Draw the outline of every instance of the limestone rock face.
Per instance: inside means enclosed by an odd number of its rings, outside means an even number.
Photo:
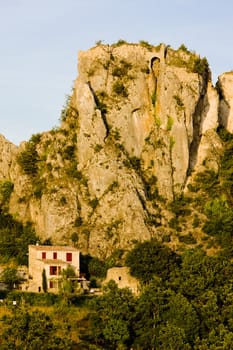
[[[11,179],[11,173],[12,163],[16,153],[17,153],[17,146],[16,146],[7,140],[5,138],[3,135],[0,135],[0,180],[4,179],[9,180]]]
[[[233,72],[228,72],[223,74],[219,77],[218,82],[217,84],[219,89],[220,95],[220,99],[219,114],[220,122],[228,131],[232,133],[233,131]]]
[[[74,84],[73,92],[62,114],[62,122],[60,128],[38,135],[34,135],[31,140],[16,147],[0,137],[0,179],[10,179],[14,184],[14,189],[9,202],[9,211],[23,221],[32,221],[41,240],[51,239],[55,243],[75,244],[83,251],[103,258],[110,255],[117,249],[129,249],[135,240],[143,240],[166,233],[171,215],[168,204],[187,190],[187,186],[192,180],[195,173],[207,168],[215,169],[218,165],[218,160],[221,143],[216,132],[219,123],[232,132],[233,128],[232,104],[233,98],[233,74],[225,73],[220,77],[217,89],[212,86],[209,69],[205,60],[184,49],[174,50],[164,45],[155,47],[141,44],[124,44],[122,45],[99,45],[85,52],[80,52],[78,59],[78,76]],[[19,165],[17,155],[24,155],[23,164]],[[33,161],[28,163],[28,149],[31,153]]]

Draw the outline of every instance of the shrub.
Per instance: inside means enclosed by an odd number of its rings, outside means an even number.
[[[147,74],[151,73],[150,72],[150,71],[149,67],[147,67],[143,68],[145,67],[141,68],[141,72]]]
[[[181,227],[179,225],[179,221],[177,217],[173,217],[168,223],[169,227],[177,231],[177,232],[181,232]]]
[[[213,170],[206,170],[206,171],[198,173],[195,178],[195,184],[194,186],[197,191],[201,189],[207,191],[208,191],[208,195],[212,195],[213,193],[214,197],[218,192],[218,188],[219,184],[218,174]]]
[[[103,41],[101,40],[99,40],[95,42],[96,47],[97,46],[99,46],[103,45]]]
[[[124,45],[127,44],[127,41],[123,40],[124,39],[120,39],[114,44],[113,45],[117,47],[118,46]]]
[[[67,204],[67,200],[65,196],[62,196],[60,199],[60,203],[62,206]]]
[[[37,175],[38,167],[38,161],[39,159],[38,154],[36,148],[36,143],[29,141],[26,145],[24,150],[17,156],[17,161],[20,166],[25,174],[30,176],[34,177]]]
[[[99,202],[98,198],[95,198],[91,200],[90,199],[90,203],[89,201],[90,206],[94,209],[98,206]]]
[[[71,96],[67,94],[65,103],[61,112],[60,119],[62,122],[66,122],[69,117],[78,116],[78,112],[75,108],[71,106]]]
[[[0,198],[4,204],[5,203],[8,202],[10,198],[12,192],[14,188],[14,184],[10,181],[6,180],[7,181],[1,181],[0,184]]]
[[[175,139],[171,136],[169,140],[169,147],[171,151],[174,146],[175,144]]]
[[[180,216],[190,215],[191,214],[191,210],[186,206],[190,203],[191,199],[187,197],[181,196],[177,198],[172,202],[170,204],[170,209],[177,217]]]
[[[98,98],[96,100],[97,109],[98,109],[100,110],[102,114],[106,114],[107,112],[107,104],[102,100],[104,99]]]
[[[127,75],[128,71],[132,68],[132,64],[131,63],[124,60],[121,60],[120,63],[120,65],[113,68],[112,75],[117,77],[121,77]]]
[[[170,234],[166,234],[162,236],[162,241],[165,243],[169,243],[171,241],[171,237]]]
[[[97,143],[94,147],[94,152],[96,153],[100,152],[103,147],[102,145],[98,144]]]
[[[45,188],[45,180],[43,179],[35,179],[34,183],[33,184],[33,194],[35,197],[39,199],[42,196],[44,188]]]
[[[183,51],[187,53],[191,53],[190,52],[184,44],[181,44],[179,48],[177,49]]]
[[[187,235],[180,235],[179,237],[179,241],[186,244],[196,244],[197,242],[195,238],[193,237],[192,233],[188,233]]]
[[[75,157],[75,146],[73,145],[68,145],[63,151],[63,157],[64,159],[73,160],[71,159]]]
[[[195,214],[192,225],[194,229],[195,228],[198,227],[200,225],[200,221],[199,217]]]
[[[57,304],[59,301],[59,296],[55,294],[51,293],[36,293],[30,292],[12,291],[8,294],[7,299],[9,301],[16,300],[20,303],[22,301],[24,301],[26,305],[35,306],[51,306]]]
[[[81,217],[80,216],[76,218],[74,224],[75,227],[80,227],[82,225],[83,221]]]
[[[29,142],[31,142],[35,144],[38,144],[40,142],[41,138],[41,134],[37,133],[38,134],[33,134],[30,139]]]
[[[112,137],[116,140],[114,141],[118,141],[122,138],[121,137],[119,129],[115,128],[117,129],[111,129],[111,133]]]
[[[128,95],[127,89],[126,88],[122,82],[118,81],[117,81],[113,84],[113,88],[112,88],[114,93],[123,97],[127,97]]]
[[[168,116],[167,124],[166,129],[168,131],[170,131],[171,130],[174,123],[174,121],[172,117],[170,116]]]
[[[139,43],[142,47],[144,47],[150,51],[153,49],[153,44],[152,46],[149,42],[142,40],[140,40]]]
[[[160,127],[162,124],[162,122],[159,116],[154,116],[155,121],[155,125],[158,127]]]
[[[84,177],[83,176],[81,172],[77,170],[77,162],[73,160],[70,165],[69,168],[66,169],[66,174],[71,177],[80,180]]]
[[[119,187],[119,185],[118,181],[113,181],[109,186],[107,190],[109,192],[115,191],[113,190],[118,187]]]
[[[173,97],[176,101],[178,107],[183,109],[184,108],[184,104],[181,98],[179,97],[181,96],[175,95]]]
[[[151,96],[151,101],[153,106],[155,106],[156,102],[156,92],[154,91]]]
[[[206,71],[207,71],[209,66],[208,63],[207,59],[204,57],[204,58],[200,59],[202,58],[196,58],[194,62],[193,72],[197,73],[201,75]]]

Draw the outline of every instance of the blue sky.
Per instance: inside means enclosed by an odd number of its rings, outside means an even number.
[[[183,43],[191,50],[195,51],[208,59],[212,71],[214,83],[220,74],[233,69],[233,0],[225,0],[112,0],[0,0],[0,133],[16,144],[29,139],[32,134],[50,129],[59,125],[60,112],[67,96],[71,91],[73,83],[77,75],[77,54],[79,50],[86,50],[94,45],[99,40],[110,44],[122,39],[132,42],[144,40],[156,45],[163,42],[177,48]]]

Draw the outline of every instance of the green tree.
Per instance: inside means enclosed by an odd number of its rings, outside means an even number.
[[[42,274],[42,288],[45,293],[46,293],[48,288],[47,279],[46,273],[45,269],[43,269]]]
[[[207,350],[205,349],[212,350],[219,350],[217,349],[226,350],[233,350],[233,332],[229,331],[223,324],[219,324],[218,328],[213,329],[209,332],[208,337],[202,339],[198,338],[197,339],[194,346],[194,350]]]
[[[1,277],[1,281],[7,285],[9,289],[10,290],[14,289],[22,280],[22,279],[19,275],[17,269],[14,267],[6,267],[1,274],[0,279]]]
[[[167,322],[166,324],[162,326],[159,330],[159,334],[158,334],[156,350],[190,350],[191,348],[186,339],[184,330]]]
[[[0,182],[0,201],[3,205],[9,202],[10,197],[12,192],[14,188],[14,184],[10,181],[9,180],[5,180]]]
[[[144,283],[148,283],[152,279],[154,275],[156,275],[164,279],[167,279],[170,273],[175,267],[179,265],[180,259],[178,255],[166,246],[159,242],[153,239],[142,243],[137,243],[133,249],[127,254],[125,264],[130,267],[130,273]]]
[[[28,254],[27,256],[28,248],[28,244],[35,244],[38,239],[32,226],[31,223],[27,223],[24,225],[13,218],[12,215],[4,213],[0,208],[0,252],[1,258],[7,261],[10,259],[14,259],[18,264],[23,265],[27,265],[28,259]]]
[[[161,279],[155,278],[144,289],[138,300],[136,308],[134,324],[135,341],[135,345],[142,349],[174,349],[189,349],[188,344],[193,342],[199,330],[199,321],[196,312],[189,301],[179,293],[176,293],[170,289],[165,287]],[[170,337],[172,330],[174,331],[173,337],[169,339],[164,344],[163,342],[166,337]],[[182,344],[183,347],[178,348],[178,344]]]
[[[232,244],[233,242],[232,234],[233,228],[233,214],[232,207],[229,206],[224,195],[220,198],[216,198],[206,204],[205,208],[205,212],[207,216],[207,220],[203,226],[203,231],[216,238],[219,244],[223,247],[225,251],[228,255],[232,256],[233,252]]]
[[[196,311],[188,299],[180,293],[178,293],[171,291],[170,297],[167,301],[166,309],[161,316],[162,321],[163,320],[164,324],[168,324],[172,326],[176,327],[182,331],[185,337],[185,341],[192,344],[199,332],[199,319]]]
[[[207,256],[205,252],[198,248],[185,251],[182,255],[182,261],[181,265],[178,269],[174,269],[170,275],[169,282],[169,286],[176,291],[178,291],[189,299],[197,297],[203,292],[214,284],[218,270],[217,261],[215,258]]]
[[[161,320],[161,316],[164,311],[164,308],[170,296],[170,292],[163,287],[161,279],[154,278],[143,290],[137,301],[135,312],[133,325],[135,337],[134,340],[134,345],[138,348],[143,350],[152,349],[156,349],[156,340],[158,336],[159,330],[159,325]]]
[[[31,176],[31,177],[35,177],[37,175],[38,169],[38,161],[39,159],[38,154],[36,148],[36,142],[30,141],[25,145],[25,149],[20,152],[17,158],[17,161],[20,166],[25,174]]]
[[[100,278],[104,278],[106,276],[107,268],[107,267],[104,261],[102,261],[98,258],[97,257],[93,257],[89,260],[88,265],[88,271],[90,275],[96,277]]]
[[[128,349],[132,343],[133,339],[132,328],[135,304],[135,300],[130,290],[126,288],[119,289],[114,281],[110,281],[106,287],[102,296],[92,300],[91,307],[92,313],[91,311],[90,319],[91,325],[90,330],[92,342],[107,349]]]
[[[199,333],[201,337],[202,338],[203,338],[207,337],[209,333],[212,329],[216,329],[221,322],[222,322],[221,317],[221,308],[219,308],[218,301],[218,295],[212,290],[208,289],[199,295],[192,303],[199,316],[200,324],[200,328]]]
[[[75,279],[76,277],[75,271],[73,267],[69,265],[68,264],[67,268],[62,270],[62,277],[59,284],[59,292],[62,297],[63,303],[67,306],[70,302],[75,291],[76,287],[77,284]]]
[[[61,339],[56,333],[56,329],[49,316],[37,310],[31,313],[26,310],[22,308],[14,310],[13,314],[3,319],[4,329],[2,337],[1,348],[3,350],[12,349],[43,350],[62,350],[66,349],[68,350],[72,348],[72,343],[69,337],[64,335]]]

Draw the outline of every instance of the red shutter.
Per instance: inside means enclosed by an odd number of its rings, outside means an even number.
[[[72,253],[66,253],[66,260],[67,262],[71,262],[72,260]]]
[[[42,252],[42,259],[46,259],[46,252]]]
[[[57,258],[57,252],[53,252],[53,259],[56,260]]]

